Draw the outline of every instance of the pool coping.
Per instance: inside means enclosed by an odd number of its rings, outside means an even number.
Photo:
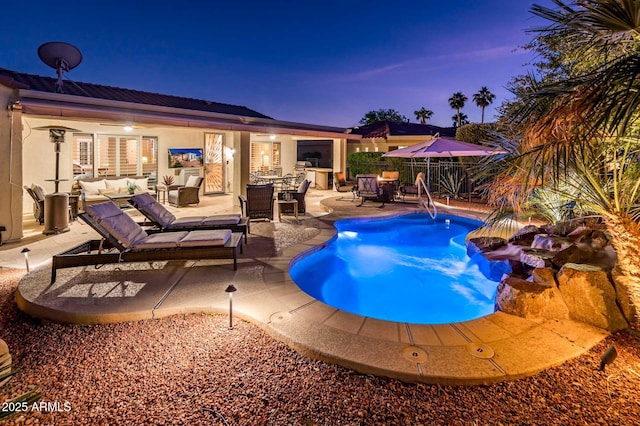
[[[33,271],[23,278],[15,295],[19,308],[35,317],[68,323],[89,324],[129,321],[158,318],[171,315],[202,312],[228,314],[229,297],[224,291],[228,282],[233,282],[238,289],[233,298],[233,314],[259,326],[268,333],[304,355],[348,367],[362,373],[391,377],[411,382],[463,385],[487,384],[529,376],[582,354],[609,334],[605,331],[571,320],[528,320],[500,312],[466,322],[437,325],[419,325],[378,320],[349,313],[329,306],[311,297],[298,288],[288,274],[288,266],[294,258],[325,245],[337,232],[331,223],[344,217],[336,213],[322,218],[328,224],[313,238],[286,248],[275,256],[240,256],[237,272],[225,261],[195,261],[187,267],[165,263],[160,267],[143,269],[137,263],[117,270],[106,266],[100,271],[76,268],[59,271],[59,278],[55,285],[49,286],[49,268],[45,266]],[[134,295],[117,298],[88,296],[82,283],[92,281],[91,288],[98,289],[109,279],[119,284],[133,275],[144,281],[143,289]]]

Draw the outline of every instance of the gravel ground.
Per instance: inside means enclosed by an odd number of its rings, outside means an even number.
[[[34,387],[40,388],[45,402],[59,403],[62,411],[31,411],[9,420],[6,424],[87,425],[139,425],[143,424],[218,425],[228,424],[253,425],[415,425],[569,425],[576,424],[637,425],[640,420],[640,342],[634,334],[623,332],[610,337],[583,356],[529,378],[490,386],[454,387],[405,383],[395,380],[359,374],[347,369],[303,357],[249,323],[240,321],[232,332],[227,329],[228,317],[196,314],[130,323],[93,326],[63,325],[31,319],[17,310],[12,296],[23,271],[0,269],[0,337],[7,342],[16,363],[22,369],[0,392],[0,402]],[[600,355],[613,343],[619,356],[604,372],[598,371]]]

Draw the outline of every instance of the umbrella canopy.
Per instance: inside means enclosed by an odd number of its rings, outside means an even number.
[[[480,145],[468,143],[449,138],[437,137],[437,138],[385,153],[383,157],[420,158],[445,157],[478,156],[485,156],[505,153],[503,151]]]
[[[500,154],[507,152],[484,146],[455,140],[450,138],[440,137],[436,138],[406,147],[385,153],[382,157],[389,157],[410,158],[411,162],[412,174],[414,174],[414,160],[417,158],[427,158],[428,163],[427,168],[427,186],[430,191],[430,158],[439,157],[486,156]]]

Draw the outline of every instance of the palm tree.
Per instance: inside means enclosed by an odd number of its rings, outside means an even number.
[[[514,91],[520,101],[509,108],[507,120],[521,136],[503,140],[503,148],[512,153],[503,159],[503,170],[493,182],[490,192],[495,200],[506,201],[518,212],[541,190],[551,190],[579,204],[582,209],[602,216],[617,254],[616,283],[625,288],[636,310],[640,309],[640,239],[640,166],[637,158],[640,147],[640,66],[640,41],[637,30],[640,25],[640,2],[629,0],[570,0],[569,4],[561,0],[553,0],[557,10],[537,5],[532,6],[532,13],[548,21],[548,25],[539,29],[533,47],[547,60],[538,67],[545,72],[540,81],[531,75],[516,80]]]
[[[473,95],[473,99],[476,105],[481,108],[482,112],[481,120],[481,124],[484,124],[484,118],[485,108],[491,104],[495,98],[495,95],[489,91],[489,90],[486,86],[482,86],[478,93]]]
[[[460,127],[461,125],[461,119],[460,115],[461,113],[461,109],[464,107],[465,103],[468,99],[462,92],[455,92],[452,96],[448,101],[452,109],[457,110],[457,117],[458,115],[457,126]]]
[[[433,111],[425,109],[424,107],[421,107],[421,109],[414,111],[415,116],[417,120],[419,120],[421,124],[426,124],[426,121],[430,119],[433,115]]]
[[[452,121],[453,127],[459,127],[470,123],[468,117],[465,113],[460,113],[452,116]]]

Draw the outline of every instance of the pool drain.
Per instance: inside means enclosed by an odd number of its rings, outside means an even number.
[[[423,349],[417,346],[408,346],[402,349],[402,354],[404,358],[410,361],[420,363],[427,361],[427,352]]]
[[[494,350],[490,346],[480,343],[472,342],[466,345],[467,349],[472,356],[483,359],[488,359],[492,358],[495,354]]]
[[[286,321],[287,321],[291,318],[291,314],[287,312],[285,312],[279,311],[281,312],[276,312],[272,314],[269,318],[269,322],[272,323],[280,323]]]

